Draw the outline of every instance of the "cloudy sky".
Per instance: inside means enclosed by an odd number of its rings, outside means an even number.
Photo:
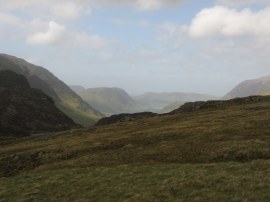
[[[146,92],[193,92],[223,95],[238,83],[244,80],[270,75],[270,0],[143,0],[10,0],[0,0],[0,52],[23,58],[32,63],[45,67],[68,84],[78,84],[87,87],[118,87],[126,89],[130,94],[138,94]]]

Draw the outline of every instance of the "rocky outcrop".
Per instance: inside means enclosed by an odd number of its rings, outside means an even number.
[[[237,105],[242,105],[254,103],[262,102],[270,100],[270,96],[248,96],[250,97],[238,98],[237,98],[229,100],[224,100],[210,101],[202,102],[204,101],[194,102],[190,102],[186,103],[179,108],[169,113],[170,114],[177,114],[187,112],[191,112],[196,110],[205,109],[216,109],[224,107],[232,106]]]
[[[132,121],[144,118],[148,118],[157,116],[159,115],[151,112],[141,112],[143,113],[126,114],[112,115],[114,116],[107,117],[100,120],[96,123],[96,126],[102,125],[113,124],[117,123],[124,122]]]

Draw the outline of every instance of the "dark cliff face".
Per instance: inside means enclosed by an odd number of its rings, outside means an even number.
[[[0,71],[0,135],[26,135],[31,134],[58,131],[67,130],[72,128],[76,128],[81,127],[77,124],[76,124],[68,117],[59,110],[56,107],[53,100],[48,96],[44,94],[41,90],[31,88],[28,83],[25,77],[12,71],[7,70],[5,71]]]
[[[22,59],[12,56],[4,54],[0,54],[0,70],[10,70],[22,75],[26,78],[30,86],[33,88],[39,89],[47,95],[53,99],[59,109],[77,123],[86,126],[93,124],[99,119],[103,117],[101,113],[94,109],[88,104],[84,101],[73,91],[63,82],[46,69],[42,67],[31,64]]]

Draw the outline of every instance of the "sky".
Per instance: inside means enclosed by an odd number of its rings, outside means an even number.
[[[195,92],[223,96],[237,84],[242,81],[270,75],[270,0],[118,0],[0,0],[0,52],[16,56],[34,64],[42,66],[50,71],[63,81],[69,85],[81,85],[87,88],[98,87],[121,87],[133,96],[147,92]]]

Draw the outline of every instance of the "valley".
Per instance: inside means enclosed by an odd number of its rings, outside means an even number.
[[[0,202],[270,202],[270,39],[270,0],[210,0],[204,1],[166,0],[45,0],[0,0],[0,194]]]

